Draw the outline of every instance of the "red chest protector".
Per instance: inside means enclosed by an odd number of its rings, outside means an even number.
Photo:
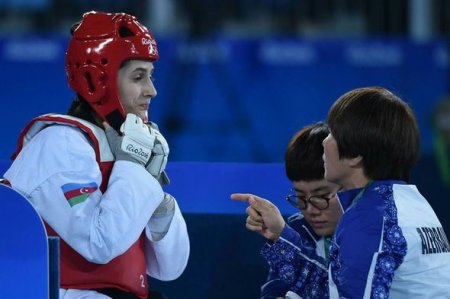
[[[131,292],[143,299],[148,297],[148,282],[146,272],[146,263],[144,251],[144,236],[142,233],[140,237],[126,252],[115,258],[106,264],[97,264],[89,262],[69,246],[64,240],[60,239],[60,256],[61,288],[70,289],[83,289],[88,290],[102,288],[116,288],[127,292]],[[83,131],[91,141],[96,154],[96,159],[102,174],[102,183],[99,190],[105,192],[114,162],[114,158],[111,152],[103,130],[100,128],[86,121],[70,116],[54,114],[46,114],[33,119],[23,130],[20,135],[17,149],[13,156],[14,159],[22,149],[24,144],[40,131],[49,125],[56,124],[62,124],[77,127]],[[58,236],[56,232],[46,223],[47,235]]]

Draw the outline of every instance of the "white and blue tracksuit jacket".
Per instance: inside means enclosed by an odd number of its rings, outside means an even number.
[[[330,250],[330,298],[403,298],[407,299],[440,298],[450,298],[450,248],[448,240],[440,222],[430,205],[414,186],[398,181],[375,181],[363,190],[357,189],[339,193],[339,199],[345,208],[345,203],[352,202],[343,215],[336,231]]]

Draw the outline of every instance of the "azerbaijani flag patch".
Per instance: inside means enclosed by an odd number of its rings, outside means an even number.
[[[61,187],[65,196],[71,207],[75,205],[83,202],[88,198],[91,193],[95,192],[98,188],[97,184],[95,182],[91,182],[89,183],[80,184],[70,183],[66,184]]]

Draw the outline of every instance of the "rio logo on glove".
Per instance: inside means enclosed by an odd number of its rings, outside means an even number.
[[[145,159],[149,159],[150,155],[150,153],[145,151],[142,147],[137,146],[133,144],[129,143],[126,147],[126,151],[130,152],[131,153],[142,157]]]

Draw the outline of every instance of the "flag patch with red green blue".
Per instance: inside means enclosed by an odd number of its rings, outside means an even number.
[[[88,198],[91,193],[95,192],[98,188],[97,184],[94,182],[89,182],[91,183],[86,183],[80,184],[70,183],[66,184],[61,187],[63,191],[64,195],[72,208],[75,205],[83,202]]]

